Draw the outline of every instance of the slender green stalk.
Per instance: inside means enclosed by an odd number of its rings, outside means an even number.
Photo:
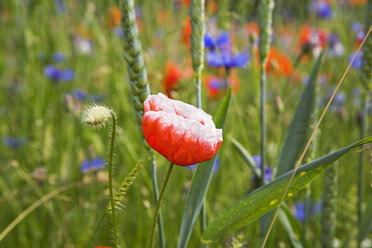
[[[158,201],[158,187],[156,173],[156,165],[153,150],[148,146],[143,137],[141,125],[144,112],[143,102],[146,99],[150,92],[146,69],[141,48],[141,43],[138,37],[138,28],[136,22],[135,15],[134,0],[118,0],[122,15],[121,16],[121,26],[125,34],[124,39],[124,57],[127,63],[127,69],[129,76],[132,94],[138,127],[145,147],[148,152],[148,160],[150,164],[152,181],[154,194],[154,201],[156,205]],[[158,219],[159,237],[160,247],[165,247],[165,242],[161,212]]]
[[[166,176],[162,187],[160,193],[157,204],[155,209],[153,222],[152,225],[151,233],[150,237],[149,248],[152,248],[155,235],[156,224],[157,222],[158,216],[160,209],[161,202],[169,179],[173,168],[174,167],[174,163],[171,163],[170,165]]]
[[[112,181],[112,173],[113,171],[112,166],[113,154],[114,146],[116,131],[116,119],[115,114],[111,113],[112,119],[112,128],[110,146],[109,156],[108,169],[108,174],[109,172],[108,178],[110,199],[111,209],[111,218],[113,226],[114,238],[115,247],[118,248],[119,246],[118,235],[118,231],[115,213],[114,200],[113,188]]]
[[[272,32],[272,19],[274,7],[274,0],[261,0],[258,4],[259,27],[260,31],[259,50],[259,56],[261,64],[260,69],[260,90],[261,94],[260,99],[260,140],[261,167],[261,175],[264,175],[264,166],[266,163],[266,84],[267,78],[266,71],[267,57],[269,52]],[[261,177],[261,184],[264,185],[265,184],[264,177]]]
[[[194,78],[196,94],[196,107],[200,108],[202,107],[201,94],[201,80],[203,67],[204,55],[204,35],[205,31],[204,22],[205,17],[204,10],[205,3],[204,0],[191,0],[189,13],[192,30],[191,37],[191,49],[192,65],[194,73]],[[205,231],[206,225],[206,211],[204,203],[201,208],[200,215],[200,224],[201,232]]]

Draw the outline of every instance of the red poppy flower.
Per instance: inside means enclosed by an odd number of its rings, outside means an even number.
[[[274,47],[270,49],[268,57],[268,61],[266,65],[266,70],[269,72],[274,72],[274,74],[279,75],[283,75],[288,76],[292,73],[293,67],[290,59],[283,53],[279,50]]]
[[[223,141],[222,134],[222,129],[216,129],[211,116],[206,113],[202,110],[191,105],[178,101],[170,99],[160,93],[156,95],[151,95],[144,101],[144,114],[142,122],[142,128],[144,136],[150,146],[170,161],[177,165],[184,166],[191,165],[209,160],[213,157],[219,148]]]

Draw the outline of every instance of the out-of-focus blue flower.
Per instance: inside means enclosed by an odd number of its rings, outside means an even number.
[[[53,54],[53,60],[56,62],[61,62],[65,60],[65,56],[61,53],[57,52]]]
[[[57,82],[64,81],[69,81],[73,80],[74,76],[74,72],[70,69],[64,70],[58,68],[52,65],[48,65],[45,69],[44,72],[45,76]]]
[[[13,148],[15,149],[19,148],[25,144],[25,139],[23,137],[19,138],[12,137],[8,136],[7,136],[3,138],[3,141],[4,145],[8,146],[9,148]]]
[[[74,92],[72,93],[74,97],[78,100],[82,101],[86,99],[86,97],[87,97],[85,92],[82,90],[74,90],[76,91],[72,91]]]
[[[65,13],[66,9],[65,8],[64,0],[55,0],[55,1],[57,12],[61,13]]]
[[[90,95],[87,97],[90,102],[97,103],[102,103],[104,101],[105,97],[102,95]]]
[[[352,30],[356,33],[360,33],[358,32],[363,31],[363,25],[358,22],[353,22],[352,25],[351,29],[352,27]]]
[[[97,170],[104,167],[105,165],[105,161],[101,158],[97,157],[93,159],[91,164],[93,169],[96,170]]]
[[[215,173],[219,168],[220,164],[220,160],[219,156],[218,156],[215,161],[213,169],[213,173]],[[195,170],[197,168],[198,164],[193,164],[195,165],[185,166],[185,168]]]
[[[306,207],[305,202],[301,201],[298,201],[294,206],[294,214],[297,219],[302,222],[305,220],[306,214]],[[310,202],[310,206],[309,217],[312,218],[314,217],[321,212],[322,207],[321,206],[321,202],[317,201],[319,202]]]
[[[360,51],[356,56],[356,57],[351,66],[353,68],[355,68],[359,70],[362,68],[362,61],[363,51]],[[349,57],[348,62],[349,63],[351,62],[355,54],[355,52],[352,52]]]
[[[272,170],[269,166],[265,165],[265,173],[264,178],[265,182],[270,182],[272,177]],[[252,157],[255,162],[257,167],[260,168],[261,168],[262,164],[261,156],[259,155],[255,155]]]
[[[84,173],[92,171],[96,171],[104,167],[105,166],[105,162],[102,158],[98,157],[97,157],[92,160],[87,159],[83,160],[82,164],[80,166],[80,171]]]
[[[124,37],[125,35],[121,27],[114,27],[113,30],[114,34],[119,37]]]
[[[80,166],[80,170],[83,172],[88,172],[91,168],[91,162],[87,159],[85,159]]]
[[[233,67],[242,67],[246,65],[250,59],[248,52],[243,52],[233,55],[231,46],[230,37],[227,32],[223,32],[214,40],[213,36],[207,33],[204,37],[204,41],[205,47],[211,49],[206,55],[206,59],[208,64],[213,67],[225,67],[229,69]]]
[[[330,5],[328,1],[324,0],[316,0],[311,4],[311,8],[310,9],[314,11],[317,16],[322,18],[325,19],[330,19],[332,16],[332,10]]]
[[[207,48],[213,50],[215,49],[216,45],[214,37],[211,34],[207,33],[204,36],[204,44],[205,48]]]

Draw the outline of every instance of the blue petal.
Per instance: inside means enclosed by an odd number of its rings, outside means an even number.
[[[230,37],[228,33],[226,32],[222,32],[217,39],[217,45],[219,46],[228,44],[226,45],[230,45]]]
[[[234,56],[232,64],[233,67],[242,67],[246,65],[250,59],[250,57],[248,53],[249,52],[241,52],[243,53],[239,53]]]
[[[91,164],[89,160],[87,159],[85,159],[82,163],[80,167],[80,169],[82,172],[86,172],[90,170],[91,166]]]
[[[97,158],[93,159],[92,164],[92,168],[95,170],[97,170],[105,166],[105,162],[102,158],[96,157]]]
[[[65,60],[65,56],[61,53],[57,52],[53,54],[53,60],[56,62],[61,62]]]
[[[65,69],[62,73],[62,74],[60,78],[61,81],[69,81],[73,80],[74,76],[74,71],[70,69],[66,70]]]
[[[214,37],[211,34],[207,33],[204,36],[204,44],[205,48],[207,48],[214,49],[216,45]]]
[[[207,51],[206,57],[207,63],[211,66],[219,67],[224,66],[223,60],[221,55],[216,52],[212,51],[208,52]]]

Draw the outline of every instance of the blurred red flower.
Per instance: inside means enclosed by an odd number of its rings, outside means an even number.
[[[190,37],[192,30],[190,21],[190,17],[187,17],[184,22],[184,24],[181,37],[183,43],[188,47],[190,46]]]
[[[184,103],[180,101],[172,100],[168,98],[163,94],[159,93],[160,94],[148,96],[144,103],[144,114],[142,122],[142,128],[144,136],[148,144],[155,150],[161,154],[170,161],[177,165],[184,166],[191,165],[209,160],[215,155],[223,141],[222,134],[222,129],[216,129],[211,116],[195,106]]]
[[[172,61],[168,61],[166,64],[165,68],[164,75],[163,83],[165,91],[168,97],[171,97],[171,94],[174,87],[182,78],[183,73],[182,72],[181,68],[174,62]]]
[[[284,53],[277,49],[273,47],[269,50],[268,61],[266,65],[266,71],[269,73],[273,73],[276,75],[281,75],[288,76],[292,73],[293,69],[293,67],[291,61]]]
[[[120,26],[121,18],[121,12],[119,7],[117,6],[111,6],[109,9],[110,22],[110,26],[111,28],[118,27]]]

